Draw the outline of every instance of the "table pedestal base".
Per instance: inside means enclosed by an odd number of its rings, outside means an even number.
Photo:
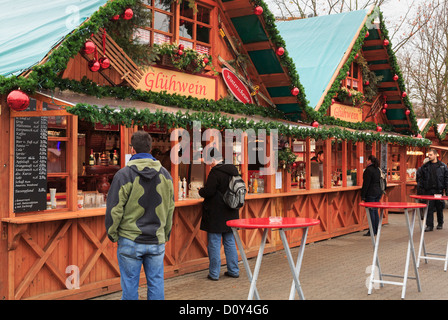
[[[401,298],[404,299],[406,290],[407,279],[415,279],[417,282],[418,291],[421,292],[420,281],[417,266],[416,258],[413,241],[413,231],[415,222],[415,218],[417,209],[412,210],[412,217],[410,222],[408,213],[408,209],[405,209],[405,216],[408,232],[408,238],[409,236],[408,244],[404,276],[397,275],[385,274],[381,271],[378,255],[378,250],[382,226],[382,222],[384,213],[384,209],[382,207],[379,211],[379,223],[376,237],[375,237],[370,216],[369,208],[366,207],[366,211],[372,243],[374,247],[374,252],[370,277],[368,283],[368,294],[370,295],[372,291],[374,283],[378,283],[382,286],[385,284],[389,284],[403,286]],[[409,277],[408,274],[411,255],[414,267],[415,277]],[[391,277],[403,278],[403,282],[387,281],[382,279],[384,276]],[[378,270],[379,279],[375,279],[376,267]]]

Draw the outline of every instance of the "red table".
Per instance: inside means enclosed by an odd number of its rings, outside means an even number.
[[[419,267],[420,259],[425,259],[426,264],[428,259],[445,261],[444,268],[445,273],[448,267],[448,242],[447,247],[445,255],[436,253],[430,253],[426,251],[426,247],[424,239],[424,233],[428,211],[429,201],[434,200],[448,200],[448,196],[435,197],[434,195],[410,195],[410,197],[415,199],[426,200],[427,206],[424,212],[423,222],[419,219],[420,226],[421,230],[421,233],[419,249],[417,263],[417,267]],[[427,255],[441,256],[445,258],[432,257]],[[421,255],[422,248],[424,253],[425,254]]]
[[[317,219],[303,218],[275,217],[269,218],[256,218],[231,220],[226,223],[231,228],[235,238],[247,273],[248,278],[251,283],[248,300],[252,300],[255,293],[256,300],[260,298],[256,288],[256,281],[257,281],[267,237],[267,231],[270,229],[278,229],[280,233],[281,239],[286,252],[287,258],[293,278],[289,299],[294,299],[295,293],[294,287],[297,291],[299,296],[303,301],[305,299],[301,287],[299,280],[299,276],[309,227],[317,225],[321,222]],[[260,246],[254,270],[253,277],[250,269],[238,231],[238,229],[264,229]],[[295,266],[284,230],[297,229],[304,228],[299,251],[297,261]]]
[[[420,281],[417,266],[413,241],[413,232],[416,213],[417,209],[426,207],[426,204],[421,203],[401,202],[363,202],[359,205],[366,208],[366,212],[368,220],[371,238],[374,245],[374,252],[371,271],[368,288],[368,294],[371,294],[373,287],[373,283],[400,285],[402,286],[402,294],[401,299],[405,298],[407,278],[416,279],[419,293],[421,290]],[[385,209],[404,209],[409,238],[404,276],[393,275],[389,274],[382,274],[378,257],[378,251],[383,217]],[[375,238],[368,208],[376,208],[380,209],[378,230]],[[415,274],[415,278],[408,277],[409,262],[411,254],[413,262]],[[383,281],[383,276],[403,278],[403,282]],[[374,279],[375,273],[375,265],[378,269],[379,280]],[[409,220],[408,209],[412,209],[412,221]]]

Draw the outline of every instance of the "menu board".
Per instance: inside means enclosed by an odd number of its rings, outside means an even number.
[[[47,138],[48,117],[16,117],[14,123],[15,129],[14,158],[14,212],[26,212],[44,210],[46,209],[47,195]]]

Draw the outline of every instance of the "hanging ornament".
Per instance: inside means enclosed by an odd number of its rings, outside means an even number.
[[[402,96],[404,99],[407,95],[407,93],[405,92],[404,93],[403,91]]]
[[[366,82],[365,82],[366,87],[367,86],[371,83],[367,80]]]
[[[183,50],[179,49],[177,52],[177,53],[179,56],[183,55]]]
[[[90,40],[87,40],[84,45],[83,50],[85,54],[90,54],[94,53],[94,52],[96,48],[95,44]]]
[[[276,53],[278,56],[282,56],[283,55],[285,51],[283,47],[279,47],[278,49],[277,47]]]
[[[133,15],[133,10],[129,8],[125,10],[123,14],[123,18],[124,20],[128,20],[132,19]]]
[[[184,45],[183,44],[179,44],[178,49],[180,50],[184,50]]]
[[[207,64],[209,63],[209,60],[206,56],[203,60],[204,63]]]
[[[396,81],[398,80],[399,76],[395,74],[393,77],[393,80]]]
[[[299,94],[300,90],[296,87],[294,87],[291,91],[291,93],[293,96],[297,96]]]
[[[381,127],[377,125],[376,130],[377,132],[381,132],[382,131],[382,127]]]
[[[22,111],[28,108],[30,100],[30,99],[27,94],[20,90],[13,90],[8,94],[7,99],[7,103],[10,108],[16,111]]]
[[[411,112],[410,111],[408,108],[405,112],[406,115],[409,116]]]
[[[389,44],[389,40],[387,39],[386,39],[383,41],[383,45],[386,46],[390,45]]]
[[[360,56],[359,55],[357,52],[356,55],[355,54],[354,59],[356,59]]]
[[[106,30],[104,30],[103,33],[102,37],[103,57],[101,57],[98,61],[102,69],[106,69],[109,68],[110,64],[110,60],[106,57],[106,39],[107,37]]]
[[[262,14],[263,12],[263,8],[260,6],[256,6],[254,10],[255,15],[259,15],[258,16]]]
[[[118,21],[120,17],[120,15],[116,15],[112,17],[113,22],[114,21]]]
[[[365,38],[369,37],[369,32],[367,31],[365,35]]]
[[[383,108],[382,111],[383,114],[386,114],[387,111],[386,108]]]
[[[97,72],[100,68],[101,66],[99,62],[98,61],[98,56],[96,48],[96,46],[94,52],[95,52],[95,56],[94,60],[90,61],[89,62],[88,66],[89,66],[90,71],[95,72]]]
[[[110,67],[110,60],[106,57],[101,57],[98,61],[100,65],[100,66],[102,69],[106,69]]]
[[[385,108],[383,109],[387,109],[388,108],[388,104],[386,102],[383,107]]]
[[[320,124],[316,121],[313,121],[311,125],[315,128],[317,128],[319,125]]]

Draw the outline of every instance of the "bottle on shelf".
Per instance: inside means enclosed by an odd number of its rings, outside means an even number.
[[[91,151],[89,159],[89,165],[95,165],[95,159],[93,151],[93,149],[91,149]]]
[[[117,150],[114,150],[113,158],[112,163],[114,165],[118,165],[118,157]]]

